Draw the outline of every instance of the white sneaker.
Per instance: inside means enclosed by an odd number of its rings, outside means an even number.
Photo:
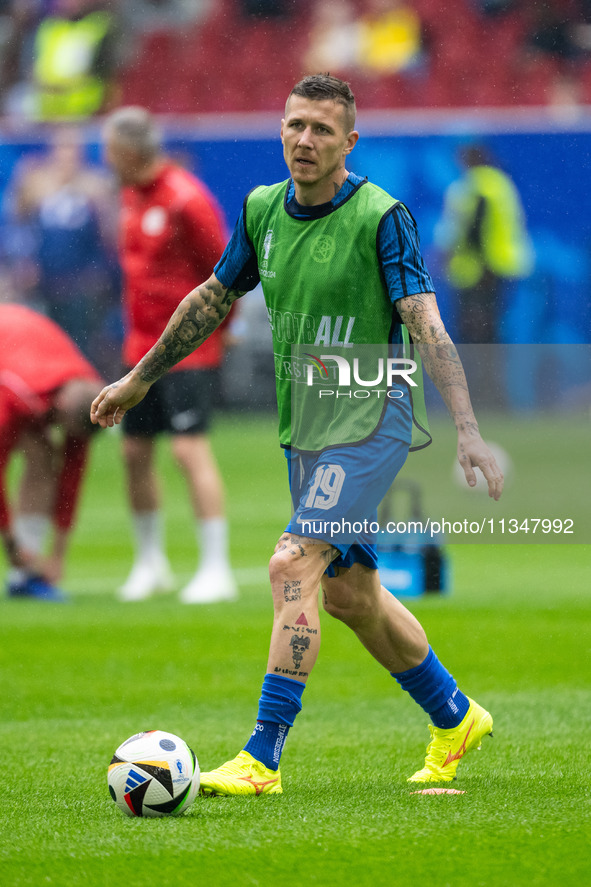
[[[162,556],[149,560],[138,561],[134,564],[128,578],[118,592],[119,600],[127,602],[139,601],[151,597],[154,593],[162,591],[170,591],[174,585],[174,577],[167,559]]]
[[[238,596],[238,587],[229,566],[224,565],[219,567],[210,567],[200,568],[193,578],[181,592],[180,597],[181,602],[187,604],[207,604],[217,602],[235,600]]]

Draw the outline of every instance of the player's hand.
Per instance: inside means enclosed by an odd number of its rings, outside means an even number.
[[[472,487],[476,485],[477,480],[474,468],[480,468],[487,482],[489,496],[497,501],[501,495],[504,483],[504,476],[488,446],[479,435],[458,435],[458,459],[465,475],[468,485]]]
[[[95,424],[99,424],[102,428],[111,427],[120,423],[126,412],[142,400],[150,387],[150,383],[145,382],[138,378],[133,370],[120,380],[105,387],[94,400],[91,406],[90,415],[91,421]]]

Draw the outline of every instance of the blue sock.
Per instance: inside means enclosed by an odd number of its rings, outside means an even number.
[[[244,749],[256,759],[272,770],[277,770],[283,749],[289,730],[302,707],[301,698],[306,684],[286,677],[272,674],[266,674],[263,683],[259,706],[257,722],[252,734]]]
[[[425,660],[420,665],[401,673],[391,673],[396,680],[430,716],[434,726],[444,729],[448,729],[458,726],[465,716],[470,704],[468,698],[459,690],[453,676],[442,666],[430,646],[429,652]]]

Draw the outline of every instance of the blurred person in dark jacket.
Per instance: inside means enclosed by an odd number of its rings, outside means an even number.
[[[98,355],[92,341],[99,336],[104,318],[115,298],[116,258],[115,226],[117,209],[117,196],[112,180],[104,171],[86,163],[79,131],[71,125],[54,129],[47,152],[40,155],[28,156],[17,166],[12,185],[11,207],[13,219],[29,229],[31,257],[37,268],[37,287],[36,300],[40,308],[59,324],[85,353],[95,361]]]

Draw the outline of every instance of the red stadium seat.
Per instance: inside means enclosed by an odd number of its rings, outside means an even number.
[[[208,18],[181,33],[162,31],[145,36],[140,51],[123,78],[123,100],[142,104],[155,111],[199,113],[227,111],[276,110],[282,107],[288,88],[302,76],[302,60],[307,43],[311,3],[298,3],[296,22],[279,19],[261,20],[241,15],[238,0],[217,0]],[[526,11],[518,5],[515,11],[492,17],[479,14],[470,0],[457,0],[451,7],[436,0],[414,0],[414,5],[424,23],[428,59],[425,72],[370,79],[348,71],[333,73],[353,80],[361,108],[495,106],[517,104],[544,104],[549,100],[557,74],[556,63],[546,57],[527,56],[523,48],[528,26]],[[591,101],[591,73],[587,65],[580,80],[584,100]]]

